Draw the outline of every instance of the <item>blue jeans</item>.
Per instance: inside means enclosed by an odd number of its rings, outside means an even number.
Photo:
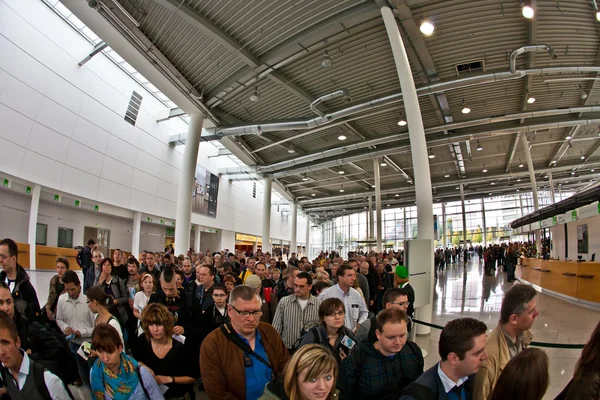
[[[90,381],[89,377],[90,369],[87,361],[82,358],[77,352],[81,344],[72,343],[74,342],[69,342],[70,349],[74,356],[77,364],[78,370],[79,375],[83,383],[89,388],[90,386]]]

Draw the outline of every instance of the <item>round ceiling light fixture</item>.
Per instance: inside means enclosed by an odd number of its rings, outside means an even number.
[[[312,193],[311,196],[314,197],[317,195],[314,193]]]
[[[426,36],[430,36],[434,32],[435,28],[433,24],[431,22],[427,21],[423,21],[421,25],[420,26],[420,31]]]
[[[446,178],[449,178],[450,176],[451,175],[447,174],[443,176]]]
[[[249,100],[253,102],[257,102],[260,98],[260,95],[256,87],[252,94],[249,96]]]
[[[288,150],[289,155],[290,154],[292,154],[296,153],[296,150],[292,147],[291,146]]]
[[[522,14],[525,18],[530,19],[534,17],[535,13],[534,9],[530,6],[528,5],[524,5],[522,8]]]
[[[483,173],[487,173],[488,171],[488,170],[484,168],[482,171]]]
[[[303,177],[302,180],[303,181],[307,181],[310,180],[306,177]]]
[[[527,103],[529,104],[533,104],[536,100],[532,95],[528,93],[527,99]]]
[[[407,125],[407,121],[402,118],[398,121],[398,125],[401,126],[405,126]]]
[[[380,164],[381,167],[386,167],[387,165],[387,163],[383,162],[381,163]]]
[[[342,170],[338,171],[339,176],[340,175],[342,175],[346,172]]]
[[[348,138],[344,135],[340,135],[339,137],[338,135],[338,140],[343,141],[347,139]]]
[[[344,191],[344,189],[340,189],[339,192],[343,193]]]
[[[330,68],[333,64],[333,62],[328,52],[329,51],[325,51],[322,59],[320,63],[321,67],[324,68]]]
[[[463,108],[461,112],[464,114],[468,114],[472,111],[471,110],[466,104],[466,103],[463,98],[462,101]]]

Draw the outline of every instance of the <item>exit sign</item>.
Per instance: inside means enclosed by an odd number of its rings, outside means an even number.
[[[10,187],[10,181],[8,179],[4,179],[3,184],[4,187]]]
[[[97,205],[94,206],[94,211],[99,211],[99,206]]]
[[[28,186],[26,188],[26,193],[29,194],[31,193],[31,188],[32,187]]]

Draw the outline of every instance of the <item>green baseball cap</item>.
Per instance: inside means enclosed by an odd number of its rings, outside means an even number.
[[[408,273],[407,268],[401,265],[397,265],[396,268],[395,272],[397,276],[401,279],[409,278],[408,277]]]

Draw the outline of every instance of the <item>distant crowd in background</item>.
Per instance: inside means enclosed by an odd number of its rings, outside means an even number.
[[[516,284],[505,293],[498,322],[491,330],[482,322],[472,318],[458,318],[446,324],[439,337],[440,362],[425,371],[422,350],[410,338],[415,329],[415,293],[402,251],[352,252],[344,257],[334,251],[324,251],[312,260],[292,253],[288,258],[260,252],[196,251],[175,255],[171,245],[162,252],[143,251],[138,257],[116,250],[108,258],[91,239],[76,257],[84,278],[71,269],[67,258],[56,259],[56,275],[51,279],[46,303],[41,307],[27,273],[18,263],[18,251],[14,240],[0,240],[0,329],[1,393],[13,399],[71,399],[70,383],[87,388],[93,399],[195,399],[197,389],[205,391],[209,399],[269,400],[398,399],[498,400],[507,398],[541,400],[549,386],[548,357],[544,351],[529,347],[532,337],[530,330],[537,316],[537,292],[530,285]],[[513,280],[518,257],[526,255],[533,244],[521,243],[483,247],[436,249],[434,257],[437,274],[478,254],[488,273],[504,265],[509,282]],[[578,361],[573,378],[559,399],[598,400],[600,393],[600,322]]]

